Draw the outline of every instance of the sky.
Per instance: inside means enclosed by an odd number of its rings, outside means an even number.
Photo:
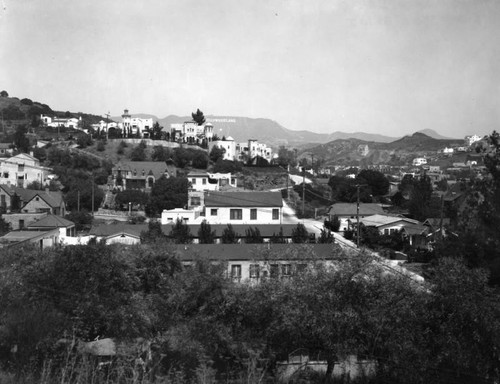
[[[328,133],[337,131],[376,133],[395,137],[430,128],[444,136],[458,138],[471,134],[487,134],[500,129],[500,0],[142,0],[0,0],[0,88],[13,96],[39,101],[56,110],[118,116],[127,108],[132,113],[148,113],[162,118],[170,114],[185,116],[199,108],[207,115],[269,118],[289,129]]]

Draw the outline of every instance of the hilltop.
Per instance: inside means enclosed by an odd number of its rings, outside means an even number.
[[[454,139],[437,139],[420,132],[417,132],[410,136],[407,136],[389,143],[384,143],[354,139],[349,139],[335,140],[318,146],[312,147],[302,151],[298,156],[309,158],[313,155],[324,160],[325,165],[337,165],[358,163],[359,165],[382,164],[398,165],[406,163],[413,157],[435,155],[438,150],[455,145],[462,145],[464,140]]]

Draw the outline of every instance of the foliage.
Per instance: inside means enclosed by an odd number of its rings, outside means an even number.
[[[233,244],[238,243],[238,239],[239,235],[235,232],[231,224],[227,224],[227,228],[224,229],[221,236],[221,242],[224,244]]]
[[[202,125],[204,124],[206,120],[203,113],[200,109],[197,109],[196,113],[192,113],[192,118],[198,125]]]
[[[159,140],[161,139],[163,127],[159,125],[159,123],[157,120],[153,125],[153,126],[150,132],[150,138],[154,140]]]
[[[212,244],[215,242],[216,232],[211,230],[211,225],[205,220],[203,220],[198,231],[198,235],[199,243],[202,244]]]
[[[382,196],[388,193],[390,184],[388,178],[382,173],[378,171],[367,169],[362,169],[356,177],[356,182],[359,184],[366,184],[369,188],[373,196]]]
[[[214,145],[210,151],[209,156],[210,160],[214,163],[216,163],[219,159],[223,159],[225,152],[225,148]]]
[[[278,152],[278,156],[276,160],[277,163],[281,166],[287,169],[289,167],[295,167],[297,164],[297,155],[296,150],[291,150],[287,148],[284,146],[280,146]]]
[[[162,146],[155,146],[154,145],[153,150],[151,157],[153,161],[162,161],[164,162],[171,158],[172,155],[171,150]]]
[[[357,201],[357,188],[358,180],[346,177],[334,175],[329,180],[328,184],[332,190],[332,196],[335,201],[348,202],[352,203]],[[359,198],[360,202],[364,203],[368,203],[372,202],[372,196],[371,198],[370,188],[364,187],[359,187]]]
[[[65,218],[75,223],[75,229],[78,231],[86,230],[90,229],[93,220],[93,216],[87,211],[86,210],[78,211],[74,210],[65,216]]]
[[[280,227],[280,230],[277,235],[275,232],[270,239],[271,244],[272,243],[279,244],[283,244],[287,243],[287,241],[284,236],[282,227]]]
[[[322,228],[321,231],[320,235],[317,240],[317,242],[321,244],[334,243],[334,239],[333,235],[330,230],[331,229]]]
[[[0,92],[0,97],[8,97],[9,95],[7,91],[3,90]]]
[[[118,192],[115,197],[115,203],[119,206],[123,208],[127,209],[129,203],[136,205],[144,206],[148,202],[149,198],[148,194],[139,190],[128,189],[126,190]]]
[[[295,228],[292,229],[292,242],[295,243],[304,243],[308,242],[309,238],[309,234],[306,229],[303,223],[298,223]]]
[[[249,227],[249,228],[245,230],[245,243],[263,243],[264,241],[259,229],[258,230],[258,227],[251,228],[253,227]]]
[[[332,220],[325,219],[324,222],[324,227],[334,232],[338,232],[340,228],[340,221],[337,215],[335,215],[330,219]]]
[[[146,150],[147,146],[145,142],[143,141],[142,141],[131,151],[130,156],[131,161],[146,161],[147,159]]]
[[[7,233],[10,232],[11,228],[10,223],[6,222],[4,218],[3,219],[2,214],[0,211],[0,236],[2,236]]]
[[[19,125],[16,129],[14,136],[14,144],[19,151],[22,152],[27,153],[29,150],[30,144],[29,140],[26,136],[26,135],[28,131],[27,127],[24,125]]]
[[[192,166],[195,168],[202,169],[206,169],[208,166],[208,158],[207,154],[203,151],[196,151],[193,156],[192,161]]]
[[[228,160],[223,160],[219,158],[214,166],[213,171],[216,173],[233,173],[240,172],[242,171],[242,167],[240,163]]]
[[[148,225],[148,230],[146,231],[141,232],[141,243],[153,243],[161,241],[166,239],[166,235],[163,233],[162,229],[161,222],[157,220],[149,220]]]
[[[149,202],[146,206],[146,213],[150,216],[159,215],[165,209],[170,210],[170,209],[183,207],[187,204],[188,198],[188,181],[186,178],[176,177],[171,177],[167,178],[163,174],[155,183],[152,188]]]
[[[182,221],[181,219],[177,219],[170,232],[169,237],[171,239],[177,244],[188,244],[192,242],[192,237],[190,231],[189,226]]]
[[[101,152],[105,151],[106,147],[106,145],[105,141],[101,140],[97,143],[97,148],[96,146],[97,151]]]

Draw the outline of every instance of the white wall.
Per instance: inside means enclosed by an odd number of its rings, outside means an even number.
[[[266,224],[282,224],[282,208],[280,207],[273,208],[269,207],[255,207],[257,210],[257,220],[250,220],[252,208],[228,207],[213,207],[205,206],[205,219],[211,224],[245,224],[249,225]],[[232,220],[230,217],[230,213],[231,209],[242,209],[242,220]],[[277,220],[273,220],[272,215],[273,209],[278,209],[279,213]],[[212,216],[211,211],[213,209],[217,209],[217,216]]]

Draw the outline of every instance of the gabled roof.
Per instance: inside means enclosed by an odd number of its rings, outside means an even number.
[[[11,144],[9,143],[0,143],[0,149],[9,149]]]
[[[17,155],[10,158],[10,160],[25,159],[31,161],[38,162],[40,161],[36,158],[28,154],[24,153],[21,153]]]
[[[357,215],[357,203],[336,203],[331,206],[329,212],[330,215],[347,216]],[[379,204],[371,203],[359,203],[359,215],[364,216],[379,214],[383,214],[384,212],[382,208]]]
[[[28,228],[44,228],[48,229],[57,228],[66,228],[75,226],[75,224],[71,221],[56,215],[48,215],[38,221],[28,225]]]
[[[63,202],[62,192],[57,191],[34,190],[21,188],[17,187],[13,187],[14,192],[22,199],[24,205],[37,196],[46,202],[50,207],[55,208],[60,207]]]
[[[408,225],[402,228],[402,232],[403,232],[409,235],[425,235],[429,232],[429,227],[422,225],[418,225],[412,224],[414,225]]]
[[[114,166],[113,170],[124,170],[133,172],[136,171],[138,176],[142,176],[142,171],[144,171],[144,176],[152,174],[157,179],[166,173],[172,172],[172,166],[167,164],[166,162],[156,161],[121,161]]]
[[[215,192],[211,191],[209,192],[205,192],[205,206],[208,207],[282,207],[283,205],[282,197],[280,192]]]
[[[111,237],[124,234],[130,236],[139,238],[142,231],[148,230],[148,224],[140,224],[118,223],[115,224],[105,224],[96,226],[92,226],[89,235],[93,236],[104,237]]]
[[[360,223],[364,224],[366,226],[373,226],[378,227],[386,225],[394,224],[399,222],[403,222],[407,224],[416,225],[422,225],[419,221],[403,217],[399,217],[384,215],[380,215],[376,214],[378,215],[373,215],[360,219]]]

